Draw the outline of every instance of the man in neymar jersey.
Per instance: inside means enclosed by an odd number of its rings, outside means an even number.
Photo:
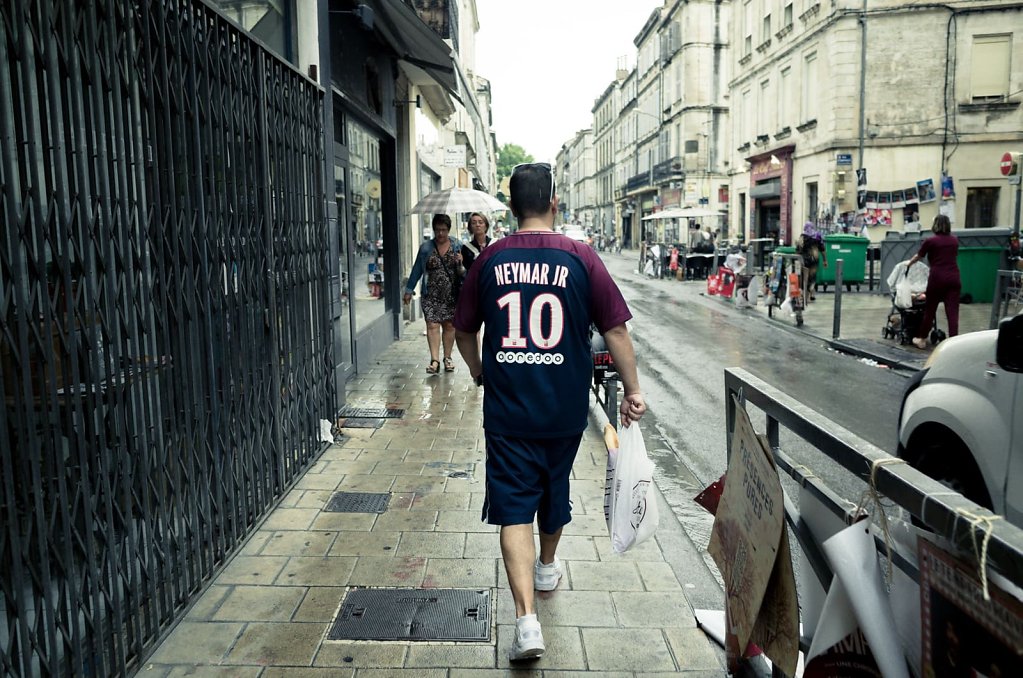
[[[634,350],[625,324],[632,316],[618,288],[592,247],[552,231],[558,207],[551,165],[532,163],[515,167],[510,180],[511,208],[519,223],[519,230],[489,245],[476,260],[463,286],[454,321],[458,348],[478,386],[485,385],[483,408],[486,445],[486,493],[482,519],[501,526],[500,543],[516,611],[516,632],[509,657],[513,661],[536,658],[546,651],[534,604],[534,590],[553,591],[562,577],[562,564],[555,554],[564,525],[570,522],[569,477],[589,411],[588,389],[592,374],[589,334],[591,322],[603,334],[625,388],[620,417],[625,427],[642,416],[646,409],[639,387]],[[537,558],[533,534],[533,520],[538,517],[540,550]],[[481,353],[476,334],[485,325]]]

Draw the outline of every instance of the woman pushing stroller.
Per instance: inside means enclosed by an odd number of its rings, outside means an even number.
[[[918,348],[923,349],[927,347],[927,334],[934,322],[938,303],[943,301],[949,327],[948,336],[956,336],[958,332],[959,299],[961,288],[960,274],[957,263],[958,239],[951,234],[951,222],[947,216],[939,214],[935,218],[932,226],[933,236],[924,240],[918,252],[907,263],[907,271],[917,262],[926,257],[930,266],[926,292],[926,304],[923,317],[912,343]]]

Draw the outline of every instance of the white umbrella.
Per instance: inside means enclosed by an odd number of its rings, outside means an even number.
[[[494,197],[484,192],[472,189],[455,187],[431,193],[424,197],[409,211],[413,214],[455,214],[469,212],[483,212],[504,211],[509,208]]]
[[[660,211],[642,218],[643,221],[677,218],[686,219],[690,218],[717,217],[724,216],[723,212],[706,208],[694,207],[679,208],[675,207]]]

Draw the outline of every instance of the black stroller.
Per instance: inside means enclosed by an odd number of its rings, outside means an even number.
[[[910,344],[918,334],[924,316],[926,303],[925,294],[929,273],[929,269],[925,263],[919,262],[912,267],[907,276],[906,267],[907,262],[899,262],[888,279],[892,300],[892,306],[888,314],[886,323],[882,330],[882,338],[897,340],[903,345]],[[946,338],[946,333],[937,327],[936,316],[929,333],[930,344],[935,345]]]

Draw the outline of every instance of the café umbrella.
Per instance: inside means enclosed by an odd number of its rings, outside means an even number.
[[[506,205],[487,193],[474,189],[454,187],[430,193],[417,202],[410,211],[411,214],[422,214],[426,215],[439,214],[455,214],[471,212],[487,212],[504,211],[508,209]]]
[[[698,207],[673,207],[646,216],[641,219],[644,221],[670,219],[674,218],[685,219],[701,219],[707,217],[720,217],[725,216],[723,212],[706,208]]]

